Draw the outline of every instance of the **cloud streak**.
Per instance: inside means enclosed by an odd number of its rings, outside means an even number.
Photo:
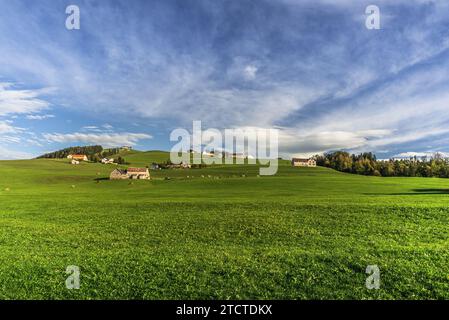
[[[89,133],[71,133],[67,134],[55,133],[48,133],[42,135],[48,142],[63,143],[81,143],[90,144],[101,145],[105,147],[115,147],[124,145],[128,145],[133,146],[141,140],[147,139],[151,139],[153,137],[151,135],[140,133],[103,133],[99,134]]]
[[[43,120],[51,118],[54,118],[55,116],[51,114],[46,114],[42,115],[28,115],[27,114],[26,119],[31,120]]]
[[[40,98],[40,96],[48,94],[52,91],[50,88],[41,89],[33,90],[23,90],[17,89],[10,83],[0,83],[0,115],[31,113],[38,112],[49,108],[50,104],[49,102]]]

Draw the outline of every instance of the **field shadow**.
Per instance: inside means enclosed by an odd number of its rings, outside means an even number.
[[[94,181],[100,182],[99,181],[109,180],[109,178],[107,177],[103,177],[99,178],[95,178]]]
[[[449,194],[449,189],[437,188],[431,189],[433,188],[423,188],[421,189],[412,189],[413,192],[393,193],[363,193],[366,195],[426,195],[445,194]]]
[[[413,189],[413,191],[422,194],[436,194],[434,193],[441,194],[449,194],[449,189],[444,189],[440,188],[432,189],[429,188],[425,189]]]

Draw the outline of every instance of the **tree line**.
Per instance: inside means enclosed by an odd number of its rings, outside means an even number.
[[[36,158],[43,158],[58,159],[67,158],[68,155],[79,154],[86,155],[88,159],[93,162],[101,162],[101,159],[104,158],[110,157],[117,154],[121,152],[121,148],[113,148],[105,149],[100,145],[95,145],[91,146],[82,146],[70,147],[53,152],[42,155]],[[127,164],[126,160],[119,156],[116,161],[119,164]]]
[[[100,145],[95,145],[91,146],[81,146],[71,147],[56,151],[55,152],[47,153],[36,158],[50,158],[54,159],[61,158],[67,158],[68,155],[75,154],[81,154],[85,155],[91,160],[95,155],[98,156],[103,151],[103,147]]]
[[[428,160],[420,160],[416,157],[402,160],[392,159],[385,161],[379,161],[372,152],[362,153],[357,155],[342,151],[338,151],[315,156],[318,165],[331,168],[343,172],[364,175],[391,177],[397,176],[402,177],[432,177],[449,178],[449,161],[438,154],[436,154]]]

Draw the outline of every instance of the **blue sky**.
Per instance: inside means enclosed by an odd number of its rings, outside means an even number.
[[[169,133],[177,127],[190,129],[193,120],[202,120],[204,128],[236,128],[241,127],[278,128],[280,132],[280,154],[285,155],[308,155],[338,149],[354,152],[373,151],[382,159],[401,154],[449,153],[449,5],[447,1],[412,1],[244,0],[76,1],[42,0],[38,1],[0,0],[0,159],[28,158],[49,151],[75,145],[100,144],[107,146],[133,145],[140,150],[170,149]],[[65,29],[65,8],[73,3],[81,9],[81,30]],[[381,15],[381,30],[368,30],[365,26],[365,8],[371,4],[378,5]]]

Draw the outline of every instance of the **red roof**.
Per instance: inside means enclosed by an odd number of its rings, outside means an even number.
[[[128,167],[127,172],[134,173],[138,173],[142,172],[146,173],[148,169],[146,168],[129,168]]]
[[[307,162],[311,159],[299,158],[293,158],[292,161],[295,162]]]

